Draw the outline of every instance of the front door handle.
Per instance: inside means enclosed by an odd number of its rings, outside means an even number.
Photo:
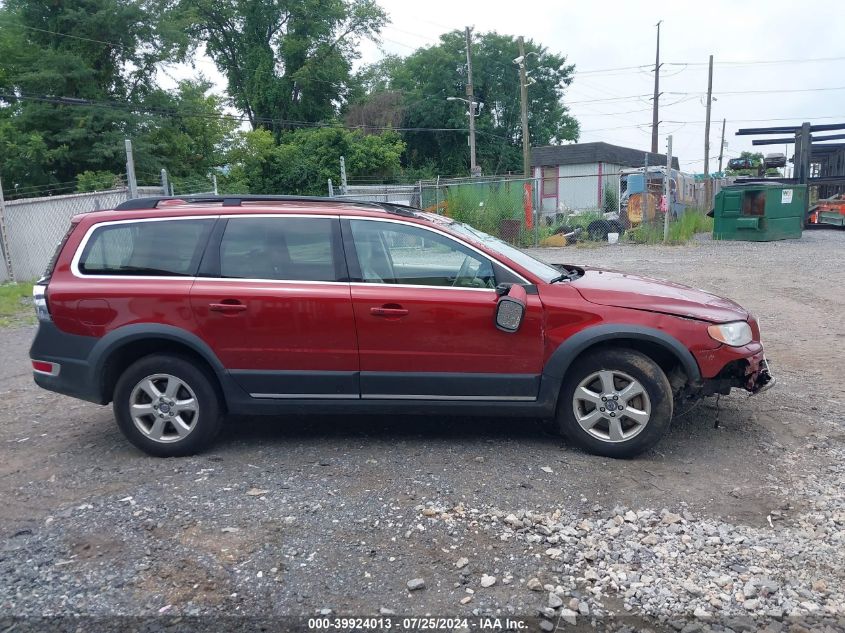
[[[209,304],[209,310],[213,312],[218,312],[226,314],[232,314],[242,312],[247,310],[247,306],[237,301],[233,300],[232,301],[224,300],[224,302],[218,303],[213,303]]]
[[[374,316],[387,317],[399,317],[408,315],[409,311],[395,304],[378,307],[374,307],[370,309],[370,313]]]

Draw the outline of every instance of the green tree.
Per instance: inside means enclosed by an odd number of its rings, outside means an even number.
[[[358,73],[355,94],[362,104],[375,100],[392,91],[403,93],[402,128],[458,128],[453,132],[409,131],[402,134],[407,144],[405,163],[413,168],[437,163],[441,173],[458,174],[468,172],[467,125],[467,105],[461,102],[446,102],[447,97],[465,97],[466,79],[466,46],[464,32],[456,31],[441,35],[439,44],[421,49],[402,59],[391,57]],[[484,105],[476,121],[478,162],[487,174],[522,170],[519,71],[513,60],[520,55],[517,40],[510,36],[492,32],[473,35],[474,97]],[[562,102],[565,89],[572,81],[574,66],[566,64],[566,57],[551,53],[540,44],[528,39],[525,43],[527,72],[533,82],[529,87],[529,129],[533,146],[578,139],[578,125]],[[362,108],[350,108],[350,114],[361,114]],[[363,123],[375,125],[379,120]],[[376,110],[383,118],[383,110]]]
[[[113,188],[120,183],[120,177],[112,172],[104,171],[86,171],[76,175],[77,184],[76,188],[78,192],[87,192],[108,190]]]
[[[37,132],[21,131],[8,108],[0,108],[0,178],[7,196],[35,196],[55,180],[51,171],[53,163],[60,158],[63,152],[61,148],[51,150],[47,146],[42,135]]]
[[[299,129],[284,135],[279,145],[270,131],[263,129],[243,133],[231,153],[231,169],[222,182],[222,187],[229,192],[264,194],[326,195],[328,178],[339,186],[340,178],[339,160],[344,155],[349,179],[378,178],[390,180],[400,172],[400,159],[405,146],[398,134],[390,131],[380,135],[366,135],[359,131],[351,131],[338,127]]]
[[[224,98],[209,92],[212,86],[207,80],[186,80],[180,82],[175,92],[155,91],[145,99],[145,106],[152,115],[136,144],[136,165],[139,173],[155,177],[161,168],[165,168],[171,178],[205,178],[208,174],[225,165],[228,160],[227,155],[233,140],[233,134],[239,123],[236,118],[224,116]]]
[[[374,38],[387,20],[386,13],[372,0],[184,0],[183,5],[194,23],[193,33],[205,42],[207,51],[228,81],[228,91],[236,107],[247,115],[253,128],[266,127],[277,134],[293,121],[328,121],[334,117],[340,104],[347,96],[352,61],[358,57],[357,44],[361,38]]]
[[[77,173],[84,171],[123,171],[123,139],[143,128],[137,110],[154,87],[156,69],[161,62],[183,59],[189,45],[177,15],[164,0],[8,0],[0,10],[0,119],[9,122],[15,132],[6,131],[2,142],[21,153],[3,156],[3,175],[21,187],[39,185],[72,183]],[[39,164],[28,171],[15,166],[28,153],[38,155]]]

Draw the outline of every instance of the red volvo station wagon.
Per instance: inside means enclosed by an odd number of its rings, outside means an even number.
[[[740,388],[754,393],[771,384],[756,319],[736,303],[690,287],[602,269],[543,263],[504,242],[451,219],[401,205],[314,198],[223,196],[195,198],[150,198],[127,201],[115,209],[76,216],[49,269],[34,291],[39,327],[30,351],[34,378],[40,387],[103,405],[112,402],[118,426],[134,445],[155,456],[179,456],[196,452],[213,442],[225,414],[354,413],[460,414],[552,418],[565,436],[593,454],[629,458],[653,446],[668,428],[674,411],[701,397]]]

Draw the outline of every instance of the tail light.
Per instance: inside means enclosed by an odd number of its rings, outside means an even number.
[[[46,281],[43,277],[37,284],[33,286],[33,297],[36,314],[39,321],[48,322],[52,320],[49,310],[46,293],[47,288]]]
[[[79,219],[72,219],[68,229],[57,245],[44,273],[42,277],[33,287],[33,296],[36,315],[39,321],[52,321],[49,309],[46,293],[47,287],[59,257],[67,241],[79,222]]]

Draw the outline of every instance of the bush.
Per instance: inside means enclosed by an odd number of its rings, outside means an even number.
[[[489,182],[481,181],[450,185],[443,190],[442,194],[445,198],[444,211],[449,217],[507,241],[525,246],[532,245],[535,239],[535,231],[525,228],[523,202],[523,180],[500,182]]]
[[[696,233],[712,232],[713,220],[698,209],[690,208],[677,219],[670,222],[667,243],[677,245],[686,244]],[[662,221],[658,221],[651,223],[642,224],[626,232],[627,239],[632,242],[642,244],[654,244],[663,243],[664,227]]]
[[[619,197],[618,193],[614,187],[610,185],[605,185],[603,193],[603,201],[602,210],[606,213],[617,213],[619,210]]]
[[[388,131],[378,135],[366,135],[358,131],[349,131],[342,128],[324,128],[301,129],[283,134],[278,143],[271,132],[261,129],[242,134],[231,153],[232,163],[231,169],[221,183],[225,192],[247,192],[257,194],[327,195],[329,178],[336,188],[340,186],[340,156],[345,157],[348,180],[376,178],[391,181],[400,173],[400,159],[405,146],[397,132]]]
[[[102,191],[116,188],[121,185],[120,178],[115,174],[108,171],[92,171],[88,170],[81,173],[76,176],[77,186],[77,192],[85,192]]]

